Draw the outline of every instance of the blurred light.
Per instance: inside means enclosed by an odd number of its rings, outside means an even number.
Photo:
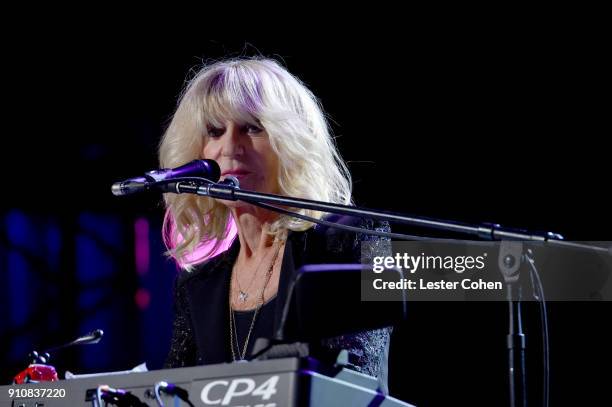
[[[135,237],[134,241],[135,247],[135,264],[137,273],[140,275],[146,274],[149,270],[150,255],[149,234],[149,223],[147,219],[143,218],[140,218],[135,221],[134,229]]]
[[[7,277],[8,295],[10,299],[10,319],[12,327],[19,327],[25,324],[30,314],[32,305],[36,303],[36,293],[29,290],[28,283],[29,266],[27,261],[22,254],[15,251],[8,251],[8,272]]]
[[[24,248],[28,248],[28,244],[35,235],[32,233],[29,220],[24,213],[18,210],[12,210],[7,214],[6,219],[7,235],[10,243],[15,246]]]
[[[146,289],[142,288],[139,288],[136,293],[134,298],[136,304],[140,310],[145,310],[149,307],[151,298],[150,292]]]
[[[50,266],[50,271],[55,271],[59,267],[61,246],[62,248],[61,232],[58,226],[54,223],[50,223],[46,231],[47,255],[47,260]]]

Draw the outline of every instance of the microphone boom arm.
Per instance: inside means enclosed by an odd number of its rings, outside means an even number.
[[[203,183],[193,182],[193,178],[185,182],[178,178],[171,181],[176,184],[175,189],[176,193],[189,193],[226,200],[263,203],[314,210],[324,212],[382,220],[407,224],[424,228],[464,234],[476,236],[483,240],[498,241],[504,240],[546,242],[554,246],[590,251],[606,254],[612,254],[610,248],[565,241],[561,234],[550,232],[537,232],[505,227],[498,224],[485,223],[481,224],[472,224],[454,221],[407,215],[400,213],[319,201],[293,197],[289,197],[240,189],[232,185],[220,183],[211,183],[208,179]],[[160,181],[164,184],[168,181]]]

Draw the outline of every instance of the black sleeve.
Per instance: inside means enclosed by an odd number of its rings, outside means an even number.
[[[164,364],[164,368],[175,368],[189,366],[194,366],[196,363],[196,350],[188,303],[185,293],[183,282],[186,271],[181,271],[175,280],[174,287],[174,304],[173,306],[175,315],[173,323],[173,329],[170,346],[170,349]]]
[[[392,331],[392,326],[379,329],[364,331],[351,335],[345,335],[324,340],[321,344],[327,351],[339,351],[345,348],[349,353],[349,360],[353,369],[365,374],[378,378],[382,392],[388,394],[387,374],[388,368],[388,357],[390,338]],[[371,235],[361,233],[335,232],[328,229],[327,238],[328,249],[340,250],[344,251],[344,255],[348,255],[353,262],[360,263],[362,255],[362,243],[365,242],[363,255],[365,259],[376,256],[390,256],[392,252],[390,238]],[[347,224],[371,230],[390,232],[390,223],[365,219],[351,219],[341,218],[340,223]]]

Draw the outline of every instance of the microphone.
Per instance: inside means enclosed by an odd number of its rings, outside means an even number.
[[[69,344],[70,346],[74,345],[91,344],[96,344],[100,341],[104,334],[103,330],[99,329],[97,329],[84,336],[78,338]]]
[[[102,338],[104,334],[103,330],[97,329],[88,334],[80,337],[68,343],[61,345],[45,350],[41,356],[45,358],[48,361],[50,357],[48,352],[50,352],[76,345],[82,345],[97,344]],[[34,351],[30,354],[34,356],[31,357],[39,357],[38,352]]]
[[[208,159],[194,160],[188,163],[173,169],[161,169],[146,172],[143,177],[137,177],[114,183],[111,188],[113,195],[118,196],[128,195],[148,190],[154,186],[163,192],[175,192],[175,186],[171,184],[155,185],[157,182],[176,178],[187,177],[196,177],[205,178],[213,182],[217,182],[220,177],[220,168],[216,161]]]
[[[77,345],[97,344],[102,338],[105,333],[100,329],[96,329],[88,334],[80,337],[68,343],[48,349],[41,353],[39,353],[35,350],[29,353],[28,357],[31,361],[26,369],[16,375],[13,381],[16,384],[20,384],[34,382],[32,378],[37,381],[54,381],[58,380],[56,371],[54,367],[48,364],[51,357],[50,352]]]

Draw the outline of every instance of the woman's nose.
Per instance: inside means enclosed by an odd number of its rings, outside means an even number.
[[[223,142],[222,149],[222,155],[230,157],[235,156],[242,155],[244,152],[243,140],[240,136],[240,127],[233,124],[231,124],[226,127],[226,132],[222,138]]]

